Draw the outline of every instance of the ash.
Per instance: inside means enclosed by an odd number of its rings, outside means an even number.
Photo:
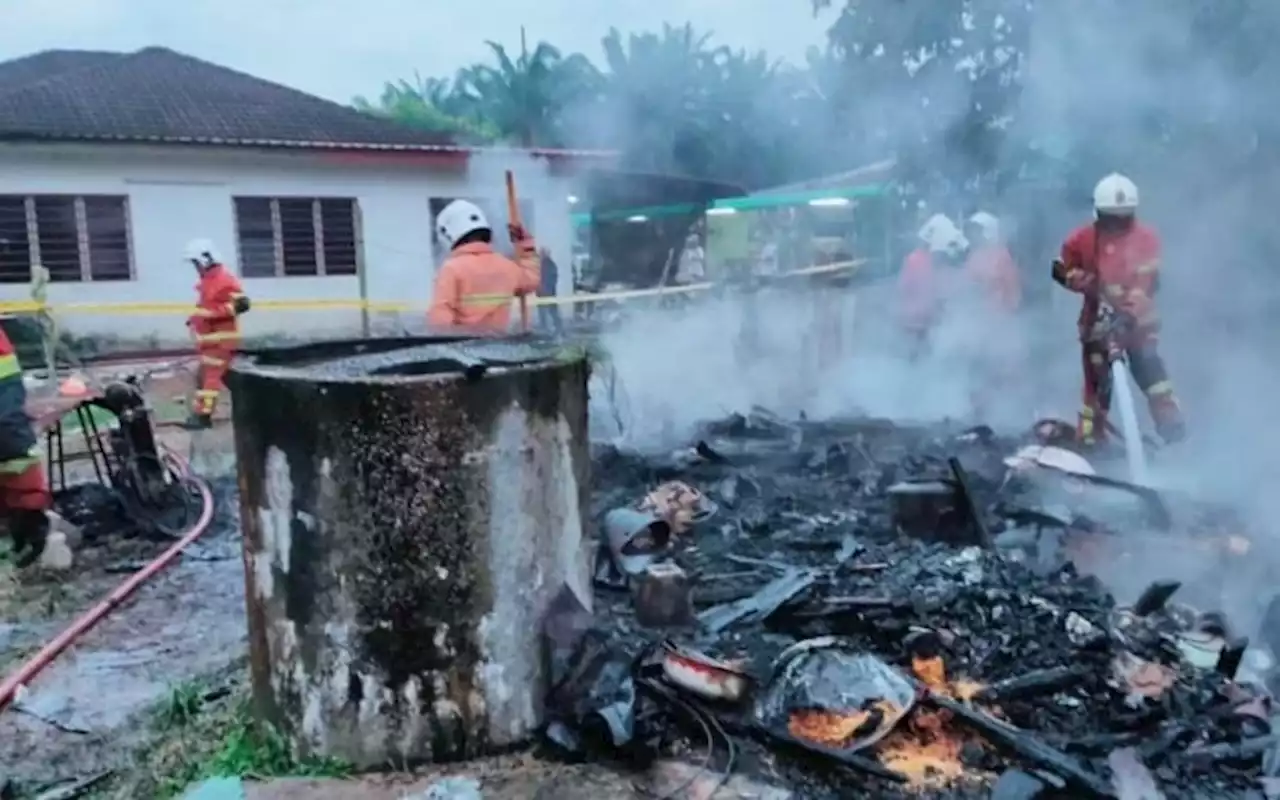
[[[598,446],[594,458],[595,508],[600,530],[594,615],[567,601],[553,609],[546,629],[559,679],[551,694],[548,742],[561,755],[647,762],[674,755],[702,766],[692,787],[745,775],[798,797],[1197,798],[1268,797],[1280,765],[1271,717],[1271,647],[1242,638],[1224,615],[1181,604],[1185,598],[1212,598],[1232,560],[1247,560],[1246,534],[1228,510],[1010,458],[1036,439],[1002,437],[985,428],[906,427],[875,419],[823,424],[780,419],[760,409],[709,425],[689,449],[655,458]],[[1197,581],[1155,583],[1132,603],[1120,606],[1093,572],[1114,562],[1130,536],[1166,537],[1170,547],[1200,548],[1206,568]],[[664,787],[655,796],[683,797],[690,787]],[[672,671],[692,659],[708,669]],[[740,696],[727,676],[746,683]]]

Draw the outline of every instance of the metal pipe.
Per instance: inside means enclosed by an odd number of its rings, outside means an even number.
[[[13,700],[19,689],[27,684],[70,646],[129,598],[137,589],[172,563],[184,550],[207,530],[214,517],[214,501],[211,489],[203,479],[189,474],[189,469],[175,454],[169,453],[171,457],[184,465],[183,469],[201,496],[202,512],[195,524],[170,547],[148,564],[128,578],[96,605],[77,619],[0,683],[0,711],[4,710]]]

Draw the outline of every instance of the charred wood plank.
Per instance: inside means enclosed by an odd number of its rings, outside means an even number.
[[[1088,677],[1090,671],[1080,666],[1063,666],[1033,671],[991,684],[975,694],[975,699],[984,701],[1005,700],[1036,694],[1059,691],[1079,683]]]
[[[977,545],[987,549],[993,548],[994,541],[980,509],[973,495],[967,473],[956,456],[950,456],[947,461],[954,478],[961,507],[968,513]]]
[[[795,752],[801,752],[820,759],[829,761],[862,773],[900,784],[908,782],[907,776],[888,768],[869,758],[843,750],[807,741],[759,723],[755,723],[750,729],[757,738]]]
[[[1231,743],[1223,743],[1189,748],[1182,753],[1183,757],[1198,765],[1208,765],[1221,761],[1246,759],[1258,756],[1274,748],[1280,747],[1280,734],[1271,734]]]
[[[1088,770],[1076,760],[1041,741],[1028,732],[1017,728],[972,707],[936,693],[922,686],[922,698],[936,707],[949,713],[973,727],[995,743],[1008,749],[1061,777],[1076,789],[1087,792],[1089,796],[1117,800],[1108,781]]]
[[[1181,581],[1167,580],[1152,582],[1142,593],[1132,607],[1132,612],[1135,616],[1144,617],[1163,609],[1169,600],[1182,586]]]

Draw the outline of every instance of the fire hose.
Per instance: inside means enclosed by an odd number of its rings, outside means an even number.
[[[1107,349],[1107,374],[1104,379],[1110,384],[1105,390],[1108,395],[1115,393],[1114,401],[1118,408],[1131,483],[1145,485],[1148,481],[1148,469],[1141,430],[1129,382],[1129,359],[1120,338],[1131,329],[1132,322],[1104,298],[1100,298],[1097,328],[1103,334]]]
[[[177,541],[153,560],[128,578],[98,603],[79,617],[0,683],[0,712],[11,704],[19,691],[38,675],[73,644],[132,596],[141,586],[166,568],[208,529],[214,517],[214,498],[208,483],[203,479],[191,473],[189,464],[175,453],[167,452],[163,456],[176,468],[178,477],[199,495],[202,507],[199,517],[180,537]]]

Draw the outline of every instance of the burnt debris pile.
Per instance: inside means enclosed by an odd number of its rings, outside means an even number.
[[[603,447],[595,453],[599,542],[592,613],[567,588],[547,617],[545,628],[557,681],[548,700],[547,741],[563,754],[641,761],[675,756],[698,763],[686,787],[664,786],[655,795],[704,797],[731,774],[751,776],[789,797],[826,797],[1165,798],[1266,796],[1280,767],[1280,729],[1272,730],[1268,651],[1235,634],[1225,616],[1181,604],[1197,587],[1157,581],[1133,603],[1119,606],[1090,570],[1090,559],[1108,558],[1132,535],[1164,536],[1216,554],[1205,571],[1209,585],[1225,559],[1246,556],[1244,533],[1227,515],[1094,474],[1087,460],[1028,436],[1025,441],[1002,438],[987,429],[908,428],[873,420],[823,424],[784,420],[760,409],[710,425],[690,448],[655,460]]]

